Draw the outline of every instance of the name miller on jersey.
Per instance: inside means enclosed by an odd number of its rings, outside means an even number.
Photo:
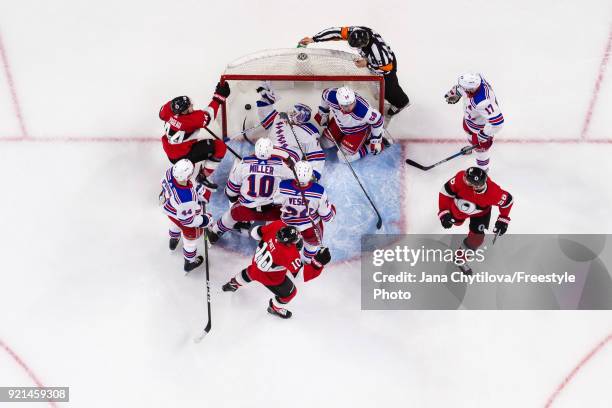
[[[275,174],[273,166],[256,164],[252,164],[251,166],[250,164],[249,171],[252,173],[259,173],[273,175]]]

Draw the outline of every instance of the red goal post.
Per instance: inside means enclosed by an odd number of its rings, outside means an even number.
[[[240,118],[245,112],[244,104],[249,103],[255,110],[255,105],[257,81],[271,81],[274,89],[290,89],[295,91],[281,97],[291,103],[302,102],[310,105],[314,114],[317,110],[322,90],[327,87],[347,85],[353,88],[373,106],[377,106],[380,112],[384,112],[384,79],[381,75],[373,74],[366,68],[358,68],[353,62],[359,55],[339,50],[312,48],[290,48],[260,51],[238,59],[228,64],[221,78],[222,81],[230,81],[231,93],[221,111],[222,131],[224,137],[228,136],[228,128],[235,132],[243,122]]]

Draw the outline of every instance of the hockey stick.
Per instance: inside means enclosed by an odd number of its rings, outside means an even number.
[[[376,228],[379,229],[382,227],[382,218],[376,206],[373,201],[368,194],[364,187],[350,163],[347,159],[345,154],[340,147],[334,137],[330,137],[333,142],[342,156],[345,162],[349,167],[353,175],[369,202],[376,214],[378,219],[377,218]]]
[[[235,156],[239,159],[242,160],[242,157],[237,153],[228,145],[226,144],[224,140],[220,138],[213,132],[207,127],[204,127],[205,130],[212,136],[216,139],[224,143],[229,151]]]
[[[249,144],[254,145],[254,143],[248,138],[247,133],[263,125],[260,123],[254,126],[245,129],[246,123],[246,116],[245,116],[242,127],[243,130],[241,132],[229,137],[229,140],[232,140],[236,138],[241,135],[243,136],[244,140],[248,142]]]
[[[254,145],[247,136],[247,130],[245,129],[246,121],[247,117],[245,116],[242,126],[242,132],[241,132],[243,137],[249,144]]]
[[[211,312],[211,301],[210,288],[209,265],[209,259],[207,239],[207,229],[205,228],[203,233],[204,241],[205,266],[206,288],[207,311],[208,313],[208,321],[205,327],[199,336],[194,339],[194,343],[200,343],[206,335],[210,332],[212,323]],[[204,203],[202,205],[203,213],[206,214],[206,207]]]
[[[493,237],[492,245],[495,245],[495,243],[497,239],[497,238],[501,236],[500,233],[502,231],[498,230],[495,234],[494,239]]]
[[[308,217],[311,223],[315,233],[319,246],[322,246],[322,240],[320,232],[318,228],[315,224],[310,214],[309,202],[306,198],[303,190],[299,189],[306,208]],[[286,120],[300,150],[305,161],[306,155],[293,129],[293,127],[289,120],[287,113],[283,112],[279,112],[279,116],[282,120]],[[294,167],[290,166],[295,178],[296,182],[299,187],[299,182],[297,174]]]
[[[425,171],[429,170],[443,163],[453,159],[460,156],[465,155],[469,153],[473,150],[479,146],[473,145],[471,146],[466,146],[460,149],[460,151],[452,155],[429,166],[424,166],[410,159],[406,159],[405,162],[410,165]]]

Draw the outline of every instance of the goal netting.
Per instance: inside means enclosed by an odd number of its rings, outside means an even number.
[[[238,59],[227,65],[221,80],[230,82],[231,92],[221,113],[221,123],[223,135],[231,137],[240,133],[244,129],[257,125],[258,121],[256,103],[258,96],[256,89],[262,81],[270,81],[272,87],[279,98],[276,103],[277,110],[284,111],[296,103],[304,103],[312,107],[314,117],[320,102],[322,90],[329,87],[350,86],[373,106],[383,112],[384,100],[384,81],[382,76],[373,74],[366,68],[358,68],[353,62],[359,55],[339,50],[308,48],[290,48],[284,49],[266,50],[254,53]],[[250,105],[252,109],[246,110],[245,105]],[[264,134],[260,127],[258,133]]]

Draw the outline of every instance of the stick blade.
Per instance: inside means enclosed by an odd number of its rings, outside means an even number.
[[[382,227],[382,219],[379,215],[376,226],[377,230],[380,230]]]
[[[410,165],[419,169],[426,171],[432,168],[434,166],[424,166],[410,159],[406,159],[405,162]]]
[[[209,322],[200,335],[193,339],[195,343],[200,343],[206,336],[210,331],[211,327],[211,323]]]

